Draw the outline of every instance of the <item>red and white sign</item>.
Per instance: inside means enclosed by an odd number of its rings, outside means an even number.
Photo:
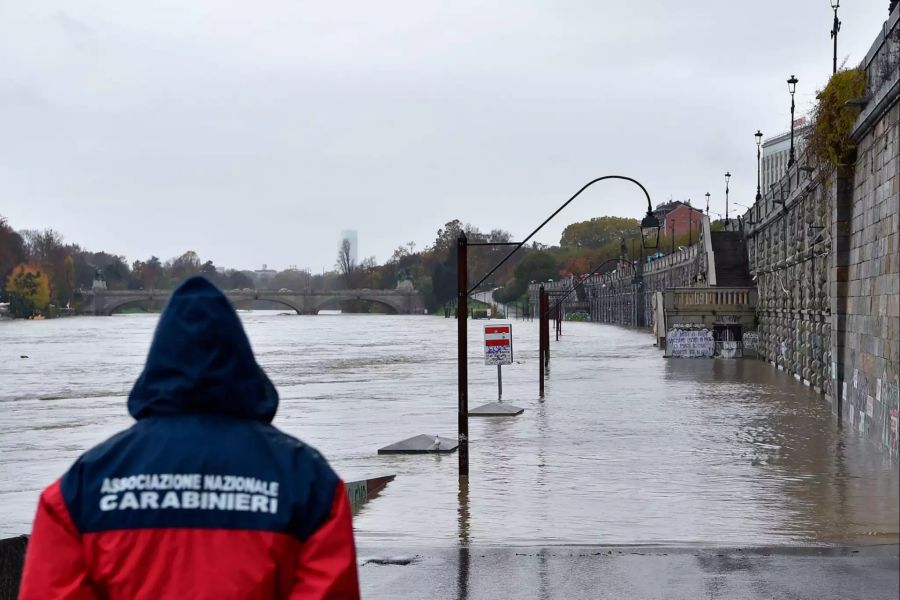
[[[484,338],[485,360],[485,365],[507,365],[512,364],[513,358],[511,324],[489,324],[484,326]]]

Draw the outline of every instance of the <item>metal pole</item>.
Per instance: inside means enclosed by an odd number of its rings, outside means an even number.
[[[833,8],[834,12],[834,16],[833,27],[831,32],[831,36],[834,42],[833,65],[833,74],[837,73],[836,72],[837,66],[837,39],[841,24],[840,20],[838,19],[837,12],[840,5],[834,5]]]
[[[729,188],[730,172],[727,172],[725,176],[726,178],[726,188],[725,192],[726,206],[725,218],[726,222],[726,228],[729,222]]]
[[[794,98],[796,85],[799,82],[793,74],[789,80],[788,78],[789,90],[791,97],[791,114],[790,145],[788,166],[789,168],[795,163],[794,136],[794,122],[795,102]]]
[[[544,356],[545,349],[544,338],[545,337],[544,322],[546,318],[545,309],[546,300],[544,287],[542,284],[539,289],[539,351],[539,397],[544,398],[544,367],[545,363]]]
[[[795,108],[794,95],[792,92],[791,97],[791,128],[790,147],[789,156],[788,167],[792,166],[795,161],[794,140],[794,116]]]
[[[550,355],[549,332],[549,323],[550,319],[549,312],[549,294],[545,291],[542,305],[544,309],[541,313],[544,315],[542,323],[543,342],[544,352],[544,361],[545,367],[549,366]]]
[[[502,382],[501,365],[499,364],[497,365],[498,381],[498,402],[502,402]]]
[[[556,306],[555,317],[555,341],[559,341],[560,325],[560,306],[558,302]]]
[[[761,198],[761,185],[760,187],[761,171],[760,165],[761,163],[761,142],[763,134],[759,129],[755,135],[757,139],[757,186],[756,201],[758,202]]]
[[[457,297],[458,371],[458,431],[459,477],[468,479],[469,470],[468,428],[468,383],[467,360],[467,323],[468,317],[467,294],[467,239],[464,233],[460,233],[457,242]]]

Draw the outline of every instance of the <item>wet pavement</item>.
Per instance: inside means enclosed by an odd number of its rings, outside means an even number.
[[[803,599],[830,600],[896,600],[900,591],[897,545],[875,547],[847,548],[743,548],[693,549],[658,547],[603,547],[585,546],[498,548],[471,548],[388,555],[387,560],[362,557],[361,573],[363,594],[365,598],[491,600],[510,598],[521,600],[575,599],[710,600],[790,600]]]

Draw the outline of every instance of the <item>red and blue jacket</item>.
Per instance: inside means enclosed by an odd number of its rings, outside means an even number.
[[[257,363],[239,319],[225,296],[204,278],[190,278],[175,291],[159,321],[146,364],[128,399],[128,408],[137,423],[82,455],[69,470],[42,493],[28,548],[20,594],[23,599],[289,598],[294,599],[359,598],[359,588],[350,509],[343,483],[316,450],[270,425],[278,405],[278,393]]]

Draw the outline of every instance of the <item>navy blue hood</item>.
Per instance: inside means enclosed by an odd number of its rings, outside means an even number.
[[[135,419],[153,416],[207,413],[270,422],[274,417],[278,404],[278,395],[273,385],[257,363],[239,318],[227,298],[205,278],[197,276],[187,280],[174,291],[160,318],[144,369],[129,395],[128,410]]]

